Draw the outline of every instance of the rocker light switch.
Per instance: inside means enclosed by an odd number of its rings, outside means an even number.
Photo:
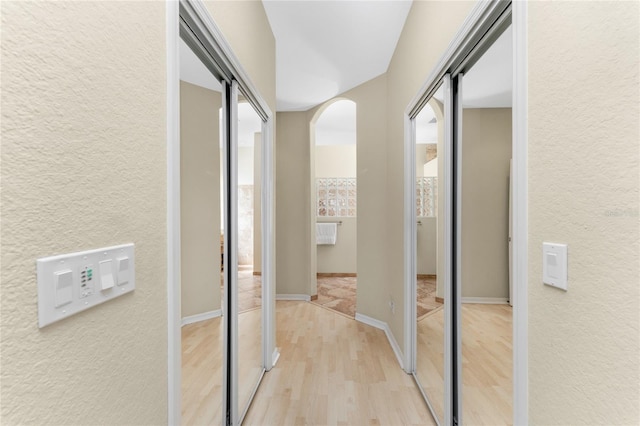
[[[117,282],[118,286],[124,285],[129,282],[129,257],[116,258],[117,272]]]
[[[55,307],[57,308],[67,304],[71,303],[73,298],[73,275],[72,271],[67,269],[68,270],[59,271],[54,274],[55,298]]]
[[[563,244],[549,243],[543,243],[543,283],[566,291],[568,283],[568,278],[567,245]]]
[[[112,264],[111,260],[100,261],[99,266],[100,274],[101,290],[107,290],[114,287],[114,280]]]

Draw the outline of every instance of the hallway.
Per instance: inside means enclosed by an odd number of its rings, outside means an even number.
[[[383,331],[355,321],[332,311],[310,303],[287,301],[277,301],[277,343],[282,355],[275,367],[266,374],[245,420],[246,425],[324,424],[345,425],[368,424],[381,424],[429,425],[433,424],[431,416],[412,378],[401,369]]]

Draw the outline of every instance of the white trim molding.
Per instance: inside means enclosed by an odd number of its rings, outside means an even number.
[[[311,298],[309,295],[301,294],[276,294],[276,300],[285,301],[301,301],[310,302]]]
[[[167,334],[167,350],[168,354],[167,375],[167,418],[168,425],[181,425],[181,307],[180,260],[181,256],[180,245],[180,103],[179,68],[179,2],[166,1],[167,97],[167,208]]]
[[[387,323],[359,313],[355,313],[355,320],[373,327],[384,331],[386,336],[393,351],[401,368],[404,370],[403,354],[396,340]]]
[[[189,316],[182,318],[181,322],[181,326],[183,326],[215,318],[222,316],[222,309],[218,309],[216,310],[210,311],[199,314]]]
[[[514,187],[513,210],[513,329],[513,425],[528,425],[528,265],[528,177],[527,168],[528,132],[528,102],[527,45],[527,1],[515,1],[512,6],[513,44],[513,137],[512,148]]]

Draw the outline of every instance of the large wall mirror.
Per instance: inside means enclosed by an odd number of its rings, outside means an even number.
[[[272,114],[240,66],[202,2],[179,2],[179,31],[178,50],[180,110],[179,178],[170,175],[171,184],[179,183],[179,204],[180,300],[179,319],[170,315],[171,327],[178,327],[180,391],[170,392],[171,409],[180,412],[172,416],[176,423],[240,425],[247,412],[265,371],[270,369],[277,354],[275,350],[273,276],[274,272],[273,207]]]
[[[264,371],[262,355],[262,276],[261,259],[262,255],[261,208],[261,176],[262,120],[249,102],[243,97],[239,95],[238,104],[236,169],[237,173],[236,201],[237,229],[237,301],[238,323],[238,399],[241,420],[249,407],[249,404]]]
[[[416,220],[416,327],[417,336],[416,379],[427,399],[434,416],[442,421],[444,417],[444,286],[442,271],[438,266],[438,261],[444,258],[441,245],[443,236],[442,223],[438,222],[442,215],[438,199],[442,198],[444,187],[441,175],[443,171],[442,158],[444,147],[444,110],[441,95],[439,100],[435,97],[431,98],[415,119],[416,166],[415,171],[416,188],[415,192]]]
[[[459,242],[460,250],[459,281],[461,293],[460,328],[461,345],[458,349],[461,362],[461,386],[462,418],[465,424],[473,425],[488,424],[512,424],[512,402],[512,318],[510,274],[511,269],[511,178],[510,168],[512,150],[512,30],[508,28],[493,35],[494,41],[489,43],[485,50],[464,73],[460,79],[461,83],[458,110],[461,129],[457,142],[460,158],[459,191],[460,205]]]
[[[478,17],[455,38],[457,43],[444,56],[406,112],[405,172],[405,271],[409,310],[406,329],[411,352],[407,362],[437,424],[512,424],[514,415],[513,368],[513,279],[515,268],[513,261],[513,193],[512,150],[514,146],[512,124],[513,74],[513,39],[510,2],[493,2],[477,6]],[[423,137],[425,126],[431,126],[431,137]],[[421,147],[422,139],[437,146]],[[435,278],[428,274],[435,262]],[[430,195],[436,200],[433,210]],[[433,175],[438,183],[428,179]]]
[[[227,204],[224,196],[223,159],[221,152],[225,138],[221,114],[223,105],[223,90],[221,81],[208,69],[184,41],[180,39],[180,152],[181,264],[182,368],[182,418],[185,424],[222,424],[225,407],[223,403],[223,377],[225,361],[223,305],[224,297],[223,256],[224,226],[223,219]]]

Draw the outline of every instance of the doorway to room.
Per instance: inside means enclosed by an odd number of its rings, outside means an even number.
[[[312,241],[312,253],[317,293],[312,302],[354,318],[356,310],[357,270],[357,160],[356,103],[346,99],[338,99],[330,102],[316,113],[311,123],[311,134],[312,211],[312,229],[315,229],[315,237]]]

